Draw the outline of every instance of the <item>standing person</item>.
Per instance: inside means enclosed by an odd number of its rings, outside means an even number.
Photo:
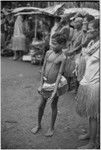
[[[94,39],[95,35],[94,35],[90,33],[90,35],[87,31],[88,29],[88,25],[90,21],[94,20],[94,17],[90,15],[87,14],[83,20],[82,33],[81,31],[82,35],[81,38],[81,42],[77,48],[73,50],[75,51],[74,52],[81,49],[81,52],[77,56],[75,60],[75,70],[73,71],[77,77],[76,86],[76,94],[79,86],[79,83],[82,79],[85,72],[86,65],[85,58],[85,51],[89,42]]]
[[[14,31],[12,41],[12,50],[14,51],[14,55],[13,59],[16,60],[23,55],[21,54],[26,51],[26,45],[25,41],[26,43],[26,38],[24,34],[23,19],[21,15],[18,15],[16,21],[15,20]]]
[[[42,70],[41,83],[39,90],[39,92],[42,96],[41,101],[41,103],[39,107],[38,116],[38,124],[34,129],[33,127],[32,131],[34,134],[38,132],[41,128],[41,122],[44,111],[46,104],[46,103],[49,98],[52,102],[51,105],[52,111],[51,124],[49,129],[47,133],[46,132],[46,136],[52,136],[54,132],[54,127],[57,115],[57,107],[59,96],[65,93],[66,89],[66,84],[67,84],[66,80],[63,75],[62,77],[65,61],[66,57],[65,56],[63,52],[62,53],[62,48],[63,46],[60,41],[61,41],[61,37],[60,39],[58,38],[59,39],[55,39],[54,43],[51,44],[54,45],[53,50],[51,50],[47,51],[44,62]]]
[[[84,45],[86,36],[87,36],[88,22],[86,18],[85,17],[83,21],[82,32],[82,40],[80,45],[78,46],[81,47],[82,50],[81,51],[79,57],[77,57],[77,59],[75,61],[75,68],[74,72],[77,77],[77,85],[78,83],[76,91],[78,90],[79,84],[82,79],[85,72],[86,64],[85,60],[85,56],[83,54]],[[86,42],[88,42],[87,40]]]
[[[74,78],[77,78],[75,74],[73,72],[75,69],[75,61],[79,56],[81,49],[82,35],[83,37],[82,29],[82,25],[83,19],[80,17],[79,17],[75,19],[71,25],[74,26],[74,30],[72,39],[71,40],[69,51],[67,51],[67,57],[66,66],[67,74],[68,78],[67,76],[68,82],[68,91],[71,90],[71,83],[74,79]],[[77,92],[78,87],[78,83],[77,79],[76,79],[75,86],[75,92]]]
[[[83,32],[82,41],[80,47],[82,48],[81,52],[79,56],[76,60],[75,63],[76,63],[76,67],[75,70],[77,75],[77,79],[78,83],[81,81],[85,72],[86,64],[85,60],[86,54],[87,45],[88,47],[92,44],[88,42],[92,41],[90,40],[94,40],[95,36],[96,36],[94,32],[93,31],[93,35],[91,32],[87,32],[89,24],[89,21],[90,23],[93,19],[94,21],[94,17],[90,15],[87,14],[84,19],[83,21],[82,34]]]
[[[77,99],[77,103],[76,110],[78,114],[82,117],[87,117],[89,120],[89,129],[87,134],[83,135],[82,135],[78,138],[82,140],[87,139],[89,139],[89,143],[85,146],[81,147],[81,149],[91,149],[95,148],[96,144],[97,129],[99,130],[98,126],[97,126],[99,121],[100,109],[100,89],[99,85],[100,81],[100,58],[99,54],[100,50],[99,33],[99,20],[95,20],[91,22],[90,23],[88,28],[90,33],[95,35],[95,37],[93,41],[94,42],[86,51],[86,68],[85,73],[82,80],[80,81],[80,85],[78,90]]]
[[[26,37],[26,50],[28,51],[29,50],[30,40],[31,35],[30,32],[29,19],[27,15],[23,16],[23,32]]]

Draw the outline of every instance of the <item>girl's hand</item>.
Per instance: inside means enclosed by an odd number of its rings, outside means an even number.
[[[77,76],[77,69],[74,69],[74,70],[75,71],[71,72]]]
[[[52,102],[56,94],[56,92],[53,92],[51,96],[48,100],[50,102],[51,100]]]
[[[42,87],[41,85],[38,89],[38,93],[41,93]]]

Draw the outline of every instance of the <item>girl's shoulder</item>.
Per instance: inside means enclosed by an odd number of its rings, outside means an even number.
[[[47,55],[52,53],[54,51],[52,50],[48,50],[46,53]]]
[[[61,56],[62,60],[66,60],[66,55],[62,52]]]
[[[56,62],[62,62],[66,60],[66,57],[64,53],[63,52],[57,57]]]
[[[46,53],[46,57],[49,57],[53,52],[53,50],[48,50]]]

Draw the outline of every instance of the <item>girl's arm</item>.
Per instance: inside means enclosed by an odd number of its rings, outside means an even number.
[[[50,49],[48,52],[47,50],[45,57],[42,69],[41,76],[40,86],[42,86],[43,82],[44,73],[46,64],[47,63],[47,59],[50,55],[52,51]]]

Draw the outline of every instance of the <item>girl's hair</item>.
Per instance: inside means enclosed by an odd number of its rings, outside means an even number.
[[[64,25],[71,23],[70,22],[70,16],[66,15],[61,19],[61,23],[59,24]]]
[[[90,20],[89,24],[93,24],[93,28],[99,30],[100,24],[100,23],[99,19],[95,19],[91,21]]]

